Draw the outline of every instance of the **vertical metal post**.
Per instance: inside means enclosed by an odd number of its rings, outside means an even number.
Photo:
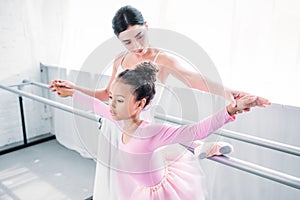
[[[27,136],[26,129],[25,118],[23,106],[23,100],[22,96],[19,96],[19,103],[20,107],[21,121],[22,125],[23,137],[23,141],[26,146],[27,143]]]

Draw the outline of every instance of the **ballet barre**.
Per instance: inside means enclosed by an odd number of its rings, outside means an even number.
[[[229,138],[248,143],[275,150],[293,155],[300,156],[300,148],[290,145],[278,142],[265,139],[233,131],[224,129],[219,129],[218,131],[214,132],[214,134]],[[194,121],[186,120],[170,116],[161,115],[157,113],[154,117],[158,119],[173,123],[174,124],[181,124],[179,125],[191,124],[195,123]],[[32,81],[27,80],[23,80],[22,84],[14,85],[15,86],[34,85],[42,88],[49,89],[47,85],[43,83]],[[81,112],[80,110],[76,110],[73,112]]]
[[[64,110],[64,111],[68,112],[73,113],[82,117],[84,117],[94,121],[99,121],[99,117],[98,119],[95,114],[92,114],[82,110],[76,109],[54,101],[48,99],[43,97],[19,90],[11,88],[11,87],[0,85],[0,88],[19,95],[36,101],[42,103],[49,105],[58,109]]]
[[[300,156],[300,148],[290,145],[278,142],[265,139],[245,134],[229,130],[223,129],[219,129],[218,131],[214,132],[214,134],[229,138],[248,143],[267,148],[286,153],[297,156]],[[183,125],[196,123],[194,121],[186,120],[171,116],[167,116],[159,114],[156,114],[154,117],[160,120],[163,120],[174,124],[178,124]]]
[[[237,132],[224,129],[219,129],[218,131],[214,132],[214,134],[229,138],[240,141],[252,144],[263,147],[282,152],[297,156],[300,156],[300,148],[290,145],[278,142],[265,139]],[[182,124],[180,125],[188,124],[192,124],[196,122],[192,121],[176,118],[177,117],[161,115],[157,113],[154,117],[158,119],[166,121],[175,124]],[[30,84],[43,88],[47,88],[49,90],[48,85],[38,82],[26,80],[24,80],[22,84]]]
[[[275,170],[264,167],[248,162],[239,159],[226,156],[215,156],[208,159],[222,164],[228,166],[250,173],[279,183],[298,189],[300,189],[300,178],[289,175]],[[70,113],[98,122],[99,120],[99,116],[93,113],[89,113],[89,112],[73,108],[73,107],[56,102],[43,97],[19,90],[12,88],[19,85],[14,85],[10,87],[8,86],[0,85],[1,90],[2,89],[18,95],[22,97],[25,97],[36,101]],[[183,120],[177,119],[179,118],[161,116],[157,115],[156,118],[160,119],[177,124],[185,124],[192,123],[191,121]],[[33,85],[38,86],[44,88],[48,88],[46,84],[41,83],[37,82],[27,81],[25,79],[21,85]],[[193,152],[192,148],[188,149]]]
[[[300,156],[300,148],[290,145],[278,142],[265,139],[233,131],[224,129],[219,129],[218,131],[214,132],[214,134],[229,138],[240,141],[256,145],[267,148],[286,153],[297,156]],[[175,124],[185,125],[186,124],[191,124],[196,123],[193,121],[181,119],[171,116],[167,116],[157,113],[154,117],[158,119],[166,121]],[[28,85],[29,84],[48,89],[48,85],[38,82],[26,80],[24,80],[22,84]]]
[[[253,174],[273,181],[286,185],[290,186],[297,189],[300,189],[299,184],[300,178],[289,175],[275,170],[260,166],[260,165],[255,164],[241,160],[236,158],[225,156],[214,156],[207,159],[215,161],[234,168]]]

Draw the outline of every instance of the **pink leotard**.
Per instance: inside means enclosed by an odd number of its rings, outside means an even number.
[[[127,164],[122,170],[130,173],[132,177],[142,185],[149,187],[154,186],[160,183],[165,175],[165,169],[154,170],[156,166],[154,167],[148,167],[152,165],[152,156],[156,149],[163,146],[176,143],[185,143],[191,141],[203,139],[227,123],[235,119],[229,115],[225,108],[223,109],[212,116],[192,125],[174,126],[163,124],[152,124],[144,120],[137,129],[134,135],[126,145],[122,141],[122,131],[115,134],[120,134],[119,137],[121,142],[119,147],[123,154],[122,158],[126,154],[128,159]],[[77,102],[85,106],[99,115],[113,121],[113,120],[109,111],[109,106],[102,102],[96,99],[76,91],[73,96],[75,102]],[[122,122],[116,122],[120,127],[122,129]]]

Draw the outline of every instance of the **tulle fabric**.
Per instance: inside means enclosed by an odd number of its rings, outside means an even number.
[[[202,171],[198,162],[193,155],[186,151],[180,158],[175,161],[173,159],[167,158],[167,164],[165,167],[165,174],[161,182],[156,185],[150,187],[144,186],[130,179],[130,177],[119,179],[124,181],[127,185],[126,189],[129,191],[124,191],[124,188],[120,187],[120,199],[125,200],[186,200],[204,200],[206,195],[202,182],[203,182],[203,175]],[[128,188],[129,184],[129,179],[131,183],[130,184],[131,188]]]

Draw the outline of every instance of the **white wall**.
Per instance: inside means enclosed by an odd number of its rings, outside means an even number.
[[[1,0],[0,5],[0,84],[8,85],[21,83],[25,79],[35,80],[40,81],[39,57],[40,49],[36,47],[39,45],[39,41],[34,39],[36,33],[37,34],[38,28],[34,29],[32,28],[38,25],[30,18],[35,14],[28,7],[27,1],[19,1]],[[22,135],[20,111],[19,107],[18,96],[0,89],[1,98],[0,103],[0,146],[22,141]],[[26,124],[28,138],[30,138],[51,132],[51,119],[44,115],[43,114],[48,110],[43,105],[27,99],[24,99],[24,104]],[[22,89],[38,95],[42,95],[42,91],[38,88],[28,86]]]

